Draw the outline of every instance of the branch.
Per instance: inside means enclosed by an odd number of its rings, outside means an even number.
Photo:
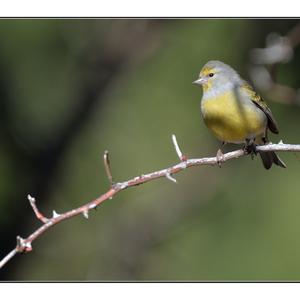
[[[16,247],[3,258],[0,262],[0,269],[18,253],[24,253],[32,251],[32,242],[39,238],[43,234],[51,227],[68,219],[82,214],[88,220],[90,210],[94,209],[106,200],[111,199],[119,192],[130,187],[136,186],[156,179],[164,177],[176,183],[176,179],[171,176],[190,167],[206,165],[220,165],[220,159],[218,155],[214,157],[199,158],[193,159],[187,159],[185,155],[183,155],[178,145],[177,140],[175,135],[172,135],[172,138],[175,150],[180,160],[179,163],[164,169],[146,174],[141,175],[127,181],[117,183],[113,183],[108,158],[108,152],[106,151],[104,155],[104,163],[106,171],[110,184],[110,189],[99,197],[79,207],[61,214],[54,211],[51,218],[46,218],[37,208],[35,199],[28,194],[28,199],[36,216],[44,225],[41,226],[25,239],[18,236],[17,239]],[[295,152],[300,151],[300,145],[285,144],[281,141],[277,144],[269,144],[255,147],[258,152],[281,151]],[[239,158],[248,155],[243,149],[232,151],[222,155],[222,163],[232,159]]]
[[[294,56],[295,50],[300,45],[300,23],[298,22],[294,28],[284,36],[278,34],[273,32],[268,35],[266,39],[266,48],[255,48],[250,51],[250,59],[251,63],[250,70],[250,76],[255,86],[266,93],[272,99],[281,103],[297,105],[300,105],[300,90],[292,88],[292,87],[278,83],[276,79],[277,66],[282,63],[287,63],[291,61]]]

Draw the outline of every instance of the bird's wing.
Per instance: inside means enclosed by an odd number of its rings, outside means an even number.
[[[244,82],[242,86],[242,88],[250,98],[254,104],[264,112],[267,117],[268,121],[268,127],[272,132],[277,134],[279,133],[278,126],[271,111],[268,107],[266,103],[259,94],[257,94],[250,84],[246,83],[248,82]]]

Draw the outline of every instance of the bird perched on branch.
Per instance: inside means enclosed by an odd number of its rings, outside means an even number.
[[[268,128],[272,132],[278,134],[278,127],[270,109],[265,102],[246,81],[242,79],[236,71],[228,65],[220,61],[213,60],[206,63],[202,69],[197,80],[192,83],[203,85],[203,94],[201,104],[201,111],[206,125],[221,142],[226,143],[234,143],[236,144],[245,143],[245,151],[252,154],[256,154],[255,149],[256,144],[262,145],[268,142],[267,132]],[[283,161],[273,152],[261,152],[260,155],[265,168],[269,169],[273,163],[281,167],[286,167]]]

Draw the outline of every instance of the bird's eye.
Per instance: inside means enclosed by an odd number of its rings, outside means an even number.
[[[209,75],[208,73],[209,77],[213,77],[214,75],[214,73],[209,73]]]

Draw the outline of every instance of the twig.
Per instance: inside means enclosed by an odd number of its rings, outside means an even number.
[[[110,167],[109,152],[106,150],[104,153],[103,158],[105,169],[110,185],[110,186],[114,186],[113,185],[112,175]]]
[[[176,152],[178,156],[181,161],[186,161],[187,159],[185,155],[183,155],[178,144],[175,134],[172,134],[172,139],[175,149]]]
[[[25,239],[18,236],[17,239],[17,246],[0,261],[0,269],[18,253],[25,252],[30,252],[32,249],[32,243],[51,227],[68,219],[81,214],[87,219],[89,215],[89,211],[95,208],[103,202],[111,198],[119,192],[130,187],[136,186],[159,178],[165,177],[175,182],[176,180],[171,176],[190,167],[206,165],[219,165],[219,157],[213,157],[190,159],[184,159],[185,157],[180,150],[175,135],[173,135],[172,138],[177,155],[181,158],[181,162],[170,167],[133,178],[129,180],[112,185],[110,189],[99,197],[79,207],[58,215],[54,210],[52,218],[47,218],[42,215],[37,208],[35,202],[31,196],[28,197],[30,203],[37,218],[45,223],[41,226]],[[300,151],[300,145],[285,144],[281,141],[277,144],[269,144],[255,147],[258,152],[281,151],[295,152]],[[239,158],[247,155],[243,149],[232,151],[222,155],[222,163],[235,158]]]
[[[36,203],[36,201],[34,197],[32,197],[29,193],[27,197],[34,212],[37,218],[43,222],[44,223],[46,223],[50,220],[44,216],[38,209],[35,203]]]

